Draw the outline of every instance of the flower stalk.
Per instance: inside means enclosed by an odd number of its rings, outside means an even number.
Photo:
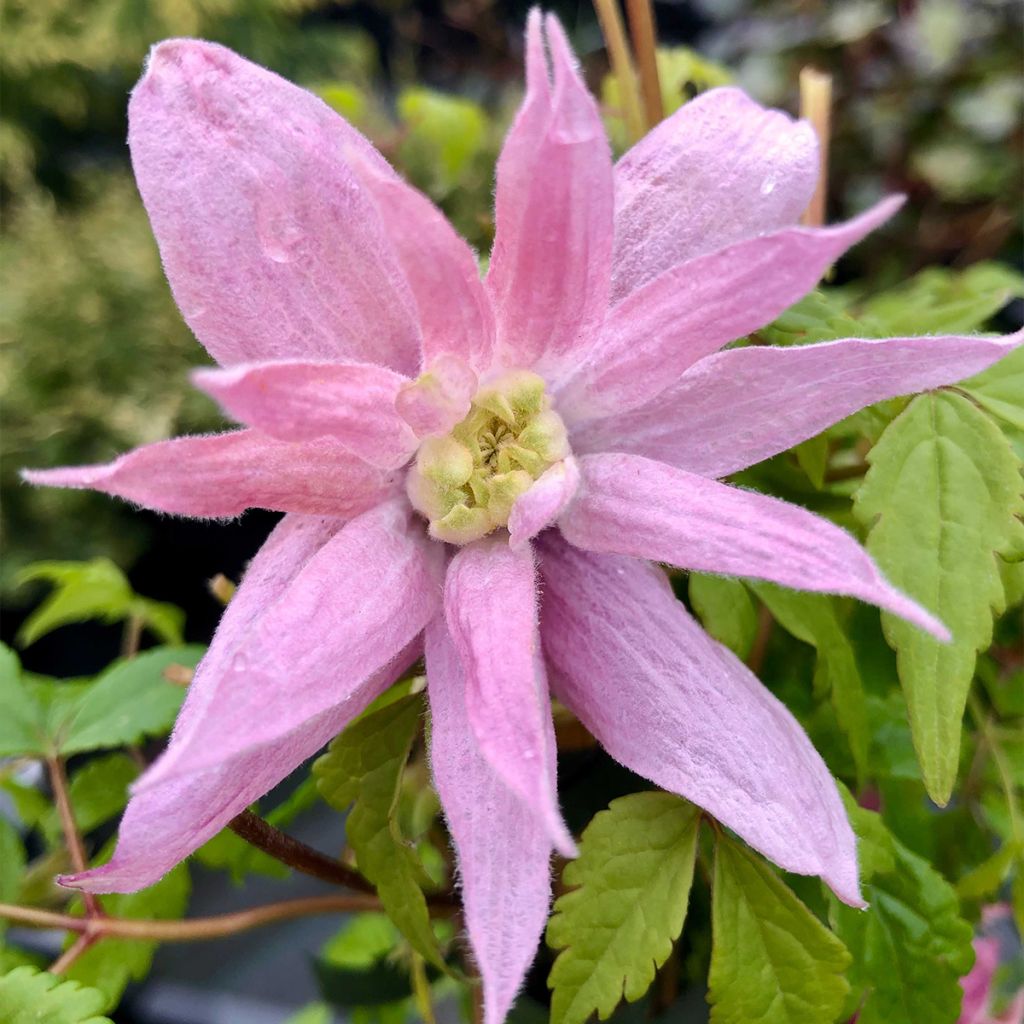
[[[613,74],[617,80],[621,105],[629,142],[636,142],[644,133],[643,125],[644,120],[637,80],[626,32],[616,0],[594,0],[594,5],[605,41]]]
[[[627,14],[639,71],[640,85],[647,131],[652,130],[664,117],[664,110],[657,59],[657,46],[656,27],[651,0],[627,0]]]
[[[800,104],[800,115],[813,126],[819,142],[819,173],[816,187],[810,203],[802,218],[803,223],[810,226],[820,226],[825,223],[827,196],[828,161],[831,127],[832,79],[830,75],[809,66],[801,70],[799,78]]]

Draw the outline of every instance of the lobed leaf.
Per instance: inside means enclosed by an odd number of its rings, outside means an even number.
[[[19,966],[0,977],[0,1019],[6,1024],[112,1024],[109,1018],[98,1015],[104,1003],[104,995],[94,989],[84,988],[74,981],[65,981],[54,975],[29,966]]]
[[[23,679],[20,663],[15,653],[5,645],[0,644],[0,708],[4,709],[0,717],[0,757],[23,754],[41,754],[46,752],[41,723],[42,711]]]
[[[644,994],[668,956],[683,927],[693,875],[700,811],[680,798],[663,792],[643,792],[620,798],[594,817],[580,838],[580,857],[566,866],[562,880],[574,889],[557,899],[547,932],[548,945],[560,951],[547,982],[553,990],[551,1014],[552,1024],[581,1024],[595,1011],[605,1020],[623,997],[634,1002]]]

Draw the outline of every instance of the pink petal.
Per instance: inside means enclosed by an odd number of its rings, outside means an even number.
[[[637,290],[611,310],[600,339],[585,364],[559,395],[559,411],[576,421],[628,411],[646,403],[674,383],[687,368],[728,343],[767,324],[814,287],[826,270],[840,255],[894,213],[903,200],[893,196],[846,224],[827,228],[794,227],[740,242],[672,268]]]
[[[346,525],[310,517],[286,516],[253,562],[223,618],[210,649],[199,668],[166,753],[138,782],[121,826],[118,846],[111,863],[94,871],[62,879],[64,884],[95,891],[133,891],[151,884],[328,741],[419,655],[418,633],[436,609],[440,566],[430,564],[435,555],[419,530],[404,534],[403,512],[395,502],[375,510]]]
[[[513,504],[508,524],[510,546],[514,549],[521,547],[546,528],[553,524],[573,499],[580,484],[580,473],[575,459],[570,456],[552,466],[541,475],[526,493],[517,498]]]
[[[935,617],[889,584],[857,540],[838,526],[799,507],[768,496],[741,490],[640,456],[624,454],[587,455],[579,460],[584,482],[576,499],[559,523],[563,535],[572,544],[590,551],[634,555],[692,570],[766,579],[792,588],[852,596],[892,612],[941,639],[949,639],[948,631]]]
[[[29,484],[98,490],[158,511],[196,517],[233,517],[252,507],[351,518],[401,489],[394,475],[363,462],[330,438],[301,443],[280,442],[249,429],[216,435],[184,437],[156,443],[133,450],[107,465],[22,471]]]
[[[433,775],[456,851],[466,927],[483,982],[484,1024],[502,1024],[534,958],[548,914],[550,899],[550,841],[543,825],[518,797],[512,794],[479,751],[468,717],[466,687],[457,653],[441,619],[435,620],[426,630],[426,657],[431,720],[431,758]]]
[[[395,398],[408,379],[388,369],[371,364],[291,361],[242,364],[223,369],[202,369],[193,373],[193,383],[216,399],[230,415],[272,437],[285,441],[309,441],[328,435],[341,446],[371,464],[394,469],[408,461],[418,441],[395,409]]]
[[[572,435],[573,450],[583,453],[609,450],[637,453],[702,475],[721,477],[784,451],[861,408],[884,399],[946,385],[979,373],[1022,343],[1024,332],[999,339],[964,336],[951,336],[866,340],[854,339],[788,348],[754,346],[722,352],[705,358],[687,371],[678,383],[639,409],[617,416],[580,425]]]
[[[620,300],[667,269],[745,239],[795,224],[811,199],[818,173],[818,148],[815,133],[807,122],[794,121],[782,112],[764,109],[736,88],[718,88],[708,92],[687,103],[651,131],[619,160],[615,167],[616,205],[616,240],[613,264],[613,298]]]
[[[276,358],[304,358],[376,362],[413,374],[421,356],[415,303],[371,196],[346,161],[346,151],[365,154],[373,148],[321,100],[220,46],[195,40],[169,40],[153,48],[144,76],[133,93],[129,110],[129,139],[136,178],[158,240],[165,269],[185,319],[215,359],[224,364]]]
[[[551,375],[580,360],[604,314],[608,291],[612,240],[613,190],[610,152],[599,113],[577,71],[572,54],[558,21],[550,15],[544,20],[554,73],[554,91],[548,84],[539,12],[533,11],[527,26],[527,95],[505,142],[498,164],[496,200],[496,237],[486,284],[495,307],[498,329],[498,360],[504,368],[531,369]]]
[[[430,362],[419,378],[404,385],[396,396],[394,404],[397,412],[419,438],[438,433],[446,433],[467,416],[478,385],[478,376],[466,361],[457,355],[440,355]]]
[[[513,551],[504,538],[488,538],[459,549],[448,566],[445,588],[445,620],[465,677],[465,706],[477,745],[495,773],[544,825],[553,845],[567,856],[576,856],[575,845],[558,811],[556,780],[555,743],[547,679],[539,652],[534,556],[529,548]]]
[[[975,962],[969,973],[960,980],[963,995],[960,1018],[958,1024],[985,1024],[992,1019],[987,1015],[991,1001],[994,975],[999,965],[1000,955],[1000,945],[998,939],[991,937],[979,937],[974,940]]]
[[[551,532],[539,541],[545,585],[542,612],[542,636],[556,692],[615,759],[658,785],[697,803],[782,868],[799,874],[820,875],[844,902],[861,907],[854,836],[829,771],[792,715],[731,652],[709,638],[675,598],[662,571],[632,559],[589,554],[572,548]]]

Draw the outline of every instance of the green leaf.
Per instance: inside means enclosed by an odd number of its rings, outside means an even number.
[[[329,1006],[323,1003],[314,1003],[306,1006],[290,1017],[283,1024],[332,1024],[333,1017]]]
[[[863,327],[847,312],[847,302],[838,292],[824,287],[811,292],[788,309],[773,322],[758,333],[767,342],[774,345],[802,345],[863,335]]]
[[[950,629],[955,640],[948,646],[890,614],[882,614],[886,639],[896,651],[900,679],[907,699],[913,737],[928,793],[938,804],[947,803],[958,768],[961,719],[978,652],[991,644],[993,616],[1006,602],[995,554],[1016,550],[1024,529],[1015,517],[1024,511],[1020,462],[992,421],[964,397],[948,392],[920,395],[891,423],[868,457],[871,467],[855,497],[855,515],[870,528],[867,547],[891,581],[938,615]]]
[[[0,644],[0,708],[4,709],[0,717],[0,756],[27,754],[42,754],[46,752],[41,723],[42,711],[23,679],[19,660],[13,651],[5,645]]]
[[[21,966],[0,977],[0,1019],[6,1024],[112,1024],[108,1017],[97,1016],[104,1004],[103,994],[93,989],[83,988],[74,981],[64,981],[55,975],[27,966]]]
[[[691,572],[689,579],[689,597],[692,605],[706,631],[744,660],[749,655],[756,636],[758,625],[756,609],[747,589],[739,580]]]
[[[479,105],[464,98],[447,95],[420,87],[405,88],[399,95],[396,104],[399,117],[407,131],[401,147],[403,164],[432,168],[434,191],[443,195],[456,186],[484,145],[487,129],[487,116]]]
[[[128,787],[139,775],[139,767],[127,754],[117,752],[90,761],[74,773],[70,781],[69,795],[79,829],[84,835],[121,812],[127,803]],[[51,808],[42,824],[44,833],[51,844],[55,843],[61,835],[61,821],[55,808]]]
[[[884,835],[889,858],[865,857],[861,846],[862,887],[868,910],[851,909],[832,897],[830,915],[834,929],[854,957],[848,976],[853,992],[849,1012],[860,1006],[857,1024],[953,1024],[959,1017],[961,997],[959,978],[968,972],[973,962],[972,926],[960,917],[956,892],[924,859],[911,852],[885,830],[878,814],[847,804],[857,834]]]
[[[644,792],[617,799],[593,818],[581,837],[579,858],[566,866],[562,881],[573,889],[558,899],[546,933],[549,946],[560,951],[547,982],[553,990],[551,1013],[552,1024],[581,1024],[595,1011],[605,1020],[623,997],[630,1002],[639,999],[651,985],[657,969],[666,961],[683,926],[693,875],[700,811],[676,796],[659,792]]]
[[[1003,843],[992,855],[962,876],[956,883],[956,892],[962,900],[981,900],[995,897],[1014,865],[1018,863],[1024,850],[1024,844],[1012,841]]]
[[[980,328],[1013,297],[1024,297],[1024,278],[1006,264],[982,261],[961,272],[941,267],[930,267],[920,272],[908,281],[867,301],[861,311],[863,319],[875,322],[877,337],[940,333],[951,334],[972,332]]]
[[[116,1007],[128,982],[142,980],[148,972],[158,943],[147,941],[109,938],[93,946],[74,962],[66,973],[67,977],[92,987],[103,995],[102,1011],[110,1011]],[[168,920],[180,919],[186,912],[191,886],[188,870],[184,864],[179,864],[156,884],[137,893],[104,895],[103,909],[112,916],[124,918]],[[99,861],[108,859],[105,850]]]
[[[1024,347],[1019,347],[1005,356],[998,362],[981,373],[959,385],[959,389],[966,391],[988,410],[1013,427],[1024,431]]]
[[[11,904],[16,903],[21,885],[21,880],[26,864],[25,850],[18,832],[6,818],[0,816],[0,902]],[[8,923],[0,918],[0,946]]]
[[[851,960],[842,943],[807,908],[764,862],[722,833],[716,840],[712,906],[712,951],[708,993],[712,1024],[834,1024],[850,989],[843,975]]]
[[[413,848],[402,839],[396,819],[402,776],[422,715],[422,699],[417,694],[399,700],[351,724],[312,767],[321,796],[335,809],[343,811],[352,805],[346,823],[346,833],[361,871],[375,886],[387,912],[416,951],[439,968],[446,969],[433,932],[421,883],[427,878]]]
[[[750,583],[751,588],[765,604],[782,627],[796,638],[814,647],[818,654],[818,671],[826,682],[839,725],[847,737],[859,777],[864,778],[868,772],[870,737],[867,705],[863,685],[852,645],[840,620],[836,600],[829,596],[795,591],[764,583]]]
[[[67,755],[93,749],[111,748],[139,742],[149,736],[162,735],[170,730],[187,692],[187,688],[168,681],[163,674],[170,665],[179,664],[194,668],[206,650],[199,644],[180,647],[160,647],[145,652],[131,659],[119,661],[105,671],[86,691],[59,741],[61,753]]]

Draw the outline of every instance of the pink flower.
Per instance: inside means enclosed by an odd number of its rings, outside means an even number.
[[[993,986],[996,971],[1000,962],[1000,943],[996,937],[979,937],[974,940],[975,963],[971,970],[960,982],[963,992],[962,1008],[958,1024],[1021,1024],[1024,1019],[1024,990],[1018,991],[1002,1014],[996,1017],[992,1008]]]
[[[788,349],[722,347],[769,322],[814,286],[826,268],[900,205],[890,198],[851,222],[822,230],[796,226],[814,187],[817,163],[813,131],[731,89],[714,90],[687,104],[613,165],[601,121],[557,20],[532,12],[527,33],[527,94],[499,158],[496,194],[497,238],[485,281],[473,254],[426,198],[405,184],[362,136],[313,96],[214,44],[179,39],[157,45],[129,106],[131,156],[172,288],[186,321],[223,369],[199,371],[195,381],[247,427],[230,433],[153,443],[104,466],[26,473],[31,482],[101,490],[167,513],[225,518],[254,505],[287,513],[250,566],[197,674],[165,755],[138,781],[110,864],[63,881],[91,892],[132,891],[151,884],[319,748],[425,652],[432,723],[434,776],[458,854],[469,935],[484,979],[487,1022],[502,1021],[532,960],[550,905],[550,851],[575,851],[558,806],[549,685],[616,759],[660,786],[693,800],[786,870],[821,876],[845,902],[860,906],[855,841],[830,773],[788,710],[686,613],[653,561],[861,598],[944,636],[942,624],[891,586],[849,534],[800,508],[715,481],[792,446],[871,402],[956,381],[988,367],[1022,339],[943,337],[852,340]]]

